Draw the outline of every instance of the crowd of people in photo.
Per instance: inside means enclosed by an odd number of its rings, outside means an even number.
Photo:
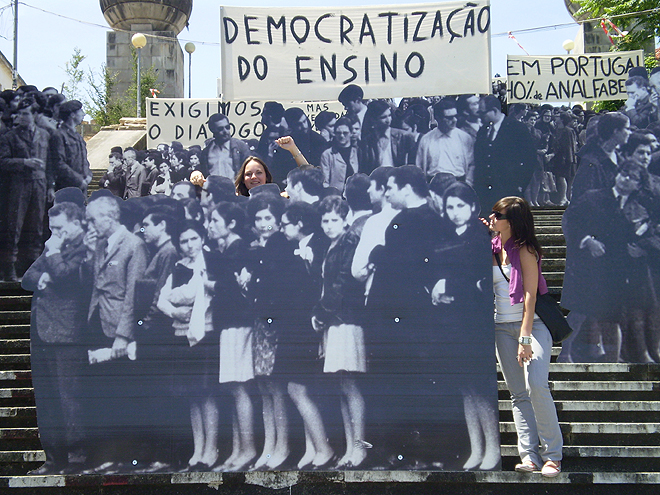
[[[43,250],[45,213],[52,203],[55,191],[67,187],[75,187],[85,193],[92,178],[84,140],[75,128],[81,124],[85,115],[80,101],[68,99],[51,86],[39,92],[35,86],[26,85],[14,90],[0,91],[0,280],[16,281]]]
[[[347,85],[338,96],[346,114],[318,113],[312,123],[302,109],[267,101],[261,117],[265,130],[258,141],[232,138],[229,118],[221,113],[209,117],[210,139],[198,147],[165,142],[150,150],[112,148],[99,190],[86,199],[91,178],[82,140],[72,137],[82,112],[79,102],[64,102],[62,95],[23,90],[8,100],[0,142],[0,186],[10,193],[3,200],[2,258],[4,280],[22,279],[23,288],[33,291],[31,354],[40,437],[48,460],[35,474],[128,472],[363,469],[491,470],[500,468],[493,293],[491,238],[479,215],[501,223],[514,203],[501,198],[524,197],[527,205],[568,206],[562,223],[568,247],[562,305],[568,309],[574,331],[558,359],[570,362],[612,361],[660,362],[660,305],[657,298],[660,269],[654,252],[660,248],[660,72],[635,68],[626,83],[630,98],[621,112],[594,112],[573,108],[514,104],[505,111],[496,95],[471,95],[367,101],[360,86]],[[555,462],[553,476],[559,474],[561,455],[531,459]],[[530,259],[540,267],[540,246]],[[44,243],[44,216],[51,234]],[[502,270],[501,291],[510,283]],[[507,231],[506,241],[521,234]]]
[[[660,144],[660,68],[655,68],[649,76],[645,68],[634,68],[625,83],[629,98],[620,112],[598,115],[590,120],[585,130],[585,143],[578,153],[579,163],[572,185],[572,200],[563,217],[563,229],[566,240],[566,265],[561,304],[570,311],[569,319],[575,332],[563,346],[559,360],[567,362],[660,362],[660,302],[658,298],[660,283],[658,256],[660,225]]]
[[[185,180],[174,185],[171,196],[157,195],[123,201],[105,190],[94,193],[85,207],[82,193],[68,188],[58,193],[49,215],[52,234],[42,255],[23,277],[24,288],[34,291],[35,335],[32,342],[33,369],[41,437],[48,459],[41,471],[108,472],[135,469],[233,470],[290,468],[341,469],[368,466],[443,469],[460,459],[460,468],[493,469],[499,465],[495,370],[493,364],[492,312],[490,306],[488,236],[478,218],[478,197],[469,185],[439,174],[429,185],[418,166],[379,167],[369,176],[358,173],[348,178],[343,199],[336,189],[325,187],[322,170],[306,165],[288,173],[288,201],[265,176],[249,184],[253,162],[244,166],[249,196],[236,195],[236,185],[226,177],[209,175],[200,188]],[[63,342],[52,342],[53,312],[68,334]],[[261,406],[263,425],[255,426],[255,403]],[[469,447],[448,448],[459,437]],[[465,337],[475,342],[463,353]],[[456,374],[467,361],[470,372]],[[180,414],[187,398],[188,414]],[[336,429],[340,417],[344,434]],[[66,384],[54,379],[66,375]]]
[[[563,221],[568,241],[567,267],[564,307],[573,310],[572,325],[578,330],[564,348],[560,361],[605,361],[659,362],[660,328],[656,298],[656,269],[653,265],[656,226],[654,182],[660,170],[660,68],[649,73],[642,66],[631,70],[625,86],[629,97],[619,112],[595,112],[574,104],[573,108],[544,105],[510,104],[505,115],[499,99],[493,96],[465,95],[454,97],[403,98],[397,107],[390,100],[365,100],[361,88],[349,84],[338,97],[347,112],[339,118],[331,112],[321,112],[315,119],[316,132],[300,108],[285,109],[278,102],[267,102],[262,117],[265,130],[259,141],[243,142],[229,136],[229,119],[208,122],[214,137],[203,148],[191,147],[186,153],[178,143],[158,145],[165,162],[173,159],[179,178],[197,169],[233,178],[247,155],[259,157],[269,167],[274,181],[284,189],[286,173],[298,165],[292,150],[283,150],[276,139],[291,134],[298,146],[297,151],[323,170],[324,184],[343,192],[347,178],[356,172],[368,174],[378,166],[417,165],[429,179],[440,172],[472,186],[480,198],[481,209],[486,212],[499,198],[514,195],[525,197],[532,206],[566,206],[573,200],[574,206]],[[635,235],[614,234],[619,247],[629,244],[639,247],[633,255],[601,257],[601,245],[583,239],[597,234],[578,203],[590,189],[614,188],[617,165],[630,160],[644,168],[650,178],[643,203],[644,215],[638,216],[640,200],[627,206],[627,229],[636,231]],[[601,291],[589,291],[594,297],[582,297],[594,270],[608,281],[626,280],[624,288],[608,282],[607,287],[617,287],[617,296]],[[142,191],[146,193],[158,172],[153,168],[154,160],[146,161],[150,177]],[[160,173],[160,190],[166,191],[171,182],[166,171]],[[208,165],[217,160],[221,149],[225,149],[225,165]],[[636,279],[620,273],[635,265]],[[633,265],[619,263],[634,256]]]

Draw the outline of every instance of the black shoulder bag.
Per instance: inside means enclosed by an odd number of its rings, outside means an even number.
[[[554,343],[560,343],[570,336],[573,330],[568,323],[563,313],[555,299],[549,293],[541,294],[537,291],[537,296],[535,308],[535,312],[544,323],[550,332]],[[499,253],[494,253],[500,270],[505,279],[510,283],[510,280],[503,271]]]

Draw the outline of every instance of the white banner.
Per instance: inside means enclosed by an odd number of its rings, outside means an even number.
[[[534,103],[609,100],[618,100],[626,98],[625,82],[630,69],[644,64],[643,50],[636,51],[553,56],[507,56],[508,98],[509,103],[519,102]]]
[[[203,147],[204,141],[212,136],[206,124],[210,116],[216,113],[222,113],[228,117],[232,128],[232,137],[246,140],[259,139],[265,127],[261,124],[261,116],[265,101],[225,101],[215,99],[148,98],[146,107],[147,121],[147,145],[151,150],[161,143],[181,142],[185,148],[197,144]],[[313,124],[316,115],[325,110],[335,112],[338,116],[345,110],[338,101],[318,102],[291,101],[282,103],[284,108],[297,107],[303,109]]]
[[[225,99],[232,100],[291,100],[300,99],[301,95],[310,100],[335,100],[344,86],[353,83],[362,87],[366,98],[405,97],[445,94],[490,93],[490,8],[488,0],[478,0],[473,2],[447,2],[443,3],[357,7],[281,8],[221,7],[222,92]]]

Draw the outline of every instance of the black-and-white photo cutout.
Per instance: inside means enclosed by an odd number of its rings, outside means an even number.
[[[50,232],[42,254],[23,276],[23,287],[34,292],[32,334],[34,383],[47,471],[108,474],[121,472],[376,469],[500,469],[489,237],[479,218],[478,197],[472,188],[449,174],[435,176],[429,186],[421,167],[377,167],[370,176],[354,172],[340,189],[325,186],[324,170],[306,164],[288,173],[286,196],[275,184],[267,184],[267,166],[256,156],[243,163],[245,197],[227,177],[209,175],[200,187],[180,182],[169,197],[161,194],[123,200],[106,190],[94,192],[86,205],[80,189],[61,189],[48,215]],[[296,145],[284,138],[283,147]]]
[[[205,120],[209,136],[197,143],[163,142],[149,150],[115,147],[108,151],[107,168],[89,199],[86,195],[91,179],[84,143],[71,135],[80,118],[80,103],[33,91],[0,95],[7,104],[6,132],[0,135],[0,257],[3,281],[18,281],[32,293],[31,358],[40,436],[47,460],[37,474],[202,471],[381,469],[390,470],[491,470],[500,468],[493,292],[493,263],[489,232],[479,217],[507,217],[493,207],[502,197],[521,196],[533,207],[567,207],[562,226],[566,241],[566,270],[561,300],[575,333],[562,346],[559,362],[660,362],[659,259],[660,206],[659,70],[648,75],[635,68],[628,79],[629,100],[619,113],[517,103],[504,108],[497,96],[476,94],[369,100],[363,88],[349,83],[338,96],[345,113],[321,110],[311,119],[303,108],[277,102],[263,103],[260,139],[240,140],[231,117],[217,112]]]

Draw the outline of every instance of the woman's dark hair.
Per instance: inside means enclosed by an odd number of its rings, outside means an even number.
[[[376,123],[380,116],[384,114],[387,110],[391,110],[389,104],[383,100],[374,100],[369,103],[362,123],[361,132],[361,138],[359,147],[360,155],[360,163],[376,163],[379,155],[379,136],[376,127]]]
[[[183,233],[189,230],[195,231],[200,237],[203,241],[206,236],[206,232],[204,226],[201,222],[197,222],[192,220],[184,220],[177,224],[177,228],[175,230],[175,234],[172,238],[172,243],[180,254],[180,238]]]
[[[333,212],[338,214],[342,219],[346,219],[349,211],[349,207],[345,200],[344,200],[339,196],[329,196],[320,201],[318,206],[318,210],[321,216],[327,213]]]
[[[284,213],[287,215],[287,220],[293,224],[301,223],[302,227],[301,230],[304,235],[308,235],[319,230],[320,226],[320,214],[314,206],[310,204],[302,202],[289,202]]]
[[[254,156],[249,156],[243,163],[236,176],[234,182],[237,194],[243,196],[249,196],[249,192],[247,187],[244,181],[245,171],[247,166],[251,161],[255,161],[261,165],[266,175],[266,183],[272,183],[273,181],[272,175],[268,168],[266,164],[261,158]]]
[[[534,220],[529,203],[525,199],[514,196],[510,196],[501,199],[494,204],[493,211],[504,213],[511,227],[511,233],[516,247],[521,248],[525,245],[531,253],[533,249],[541,258],[542,254],[542,248],[535,235]]]
[[[336,113],[324,110],[319,113],[316,117],[314,122],[317,130],[320,131],[324,128],[334,119],[336,119]]]
[[[281,196],[259,195],[259,197],[251,198],[247,205],[247,211],[250,224],[254,224],[255,217],[258,212],[264,210],[268,210],[277,219],[278,225],[281,221],[281,218],[285,208],[284,200]]]
[[[619,147],[622,154],[626,157],[632,156],[639,146],[644,145],[651,146],[652,142],[651,138],[646,134],[640,131],[636,131],[631,134],[627,142]]]
[[[155,166],[158,167],[165,161],[162,156],[161,154],[156,152],[157,153],[149,153],[146,158],[147,159],[154,161]],[[167,162],[169,166],[169,161],[167,161]]]
[[[204,219],[204,211],[201,206],[199,202],[196,198],[185,198],[180,201],[184,209],[184,216],[188,219],[202,223]]]
[[[188,153],[185,151],[176,151],[172,156],[176,156],[180,163],[185,166],[188,166],[189,162],[188,161]]]
[[[477,194],[471,186],[463,182],[455,182],[445,189],[443,197],[443,203],[446,215],[446,209],[447,199],[450,197],[456,197],[463,201],[467,204],[475,206],[474,218],[478,217],[480,210],[480,203]]]
[[[427,108],[421,104],[415,104],[408,107],[403,116],[402,120],[412,128],[417,125],[417,132],[424,134],[428,132],[429,130],[430,115]]]
[[[602,141],[606,141],[611,138],[614,132],[623,128],[629,124],[629,119],[625,114],[618,112],[609,112],[600,116],[600,117],[597,123],[597,129],[598,135]]]
[[[228,202],[224,201],[217,204],[213,211],[218,213],[224,220],[227,226],[227,228],[233,219],[236,224],[235,228],[231,230],[236,234],[242,237],[247,227],[247,216],[244,208],[233,202]]]

